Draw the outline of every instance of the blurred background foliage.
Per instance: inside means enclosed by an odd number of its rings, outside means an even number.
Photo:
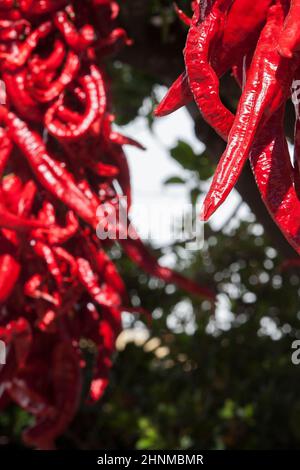
[[[200,282],[213,285],[219,294],[216,309],[207,301],[187,298],[186,294],[143,274],[114,248],[111,254],[117,261],[125,279],[134,306],[141,306],[154,315],[150,325],[145,316],[126,315],[126,332],[119,340],[110,384],[103,400],[98,405],[91,407],[83,399],[79,414],[66,434],[59,439],[58,448],[83,449],[115,448],[122,449],[276,449],[300,447],[300,368],[291,363],[292,341],[300,337],[300,268],[283,266],[283,258],[252,214],[246,222],[235,217],[220,230],[216,231],[206,225],[204,249],[188,253],[179,242],[165,251],[175,253],[177,268]],[[158,77],[117,59],[110,67],[116,115],[120,125],[132,122],[140,114],[146,116],[151,127]],[[191,201],[195,204],[203,192],[205,182],[213,173],[215,164],[205,152],[198,156],[185,141],[179,141],[176,147],[170,150],[171,156],[181,165],[182,171],[168,179],[164,184],[187,184],[190,190]],[[184,34],[184,29],[176,19],[170,0],[152,0],[147,2],[147,28],[155,28],[155,40],[164,43],[170,41],[176,29]],[[30,421],[30,416],[13,406],[0,416],[0,444],[21,447],[20,432]],[[122,8],[123,20],[126,21],[128,2],[124,0]],[[91,360],[88,345],[82,345],[87,361]],[[179,2],[188,11],[189,0]]]

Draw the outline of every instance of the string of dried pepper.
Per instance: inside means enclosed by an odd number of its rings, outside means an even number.
[[[131,42],[123,29],[117,27],[118,5],[114,0],[88,0],[84,2],[68,0],[0,0],[0,78],[5,83],[6,101],[0,107],[0,338],[7,343],[9,351],[6,365],[0,367],[0,407],[13,401],[35,417],[34,425],[23,433],[27,445],[48,449],[53,448],[57,437],[64,432],[76,413],[82,390],[82,378],[85,366],[80,345],[83,338],[93,342],[96,350],[93,376],[90,385],[89,397],[92,402],[101,398],[107,385],[116,339],[122,327],[121,314],[125,308],[132,310],[124,281],[107,253],[112,241],[100,241],[95,234],[99,223],[124,237],[124,226],[111,227],[101,208],[118,209],[121,197],[127,196],[129,207],[131,203],[130,175],[123,145],[133,145],[142,149],[143,145],[116,132],[113,126],[109,88],[103,59]],[[139,239],[122,240],[124,249],[132,260],[148,272],[168,282],[174,282],[186,290],[213,300],[215,293],[159,265]]]

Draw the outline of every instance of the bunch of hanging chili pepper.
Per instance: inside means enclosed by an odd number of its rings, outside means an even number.
[[[177,8],[178,15],[189,28],[184,54],[185,64],[185,71],[174,83],[156,110],[157,117],[167,115],[194,100],[204,118],[227,143],[226,149],[220,160],[209,191],[204,202],[202,214],[203,220],[207,220],[224,201],[236,183],[248,157],[263,200],[271,215],[291,245],[300,253],[300,173],[300,92],[300,0],[262,0],[255,2],[251,0],[195,0],[192,4],[194,14],[192,20]],[[231,71],[241,88],[241,96],[235,115],[228,110],[220,98],[220,79],[227,71]],[[295,105],[296,114],[294,163],[292,165],[284,131],[283,124],[286,102],[292,97]]]
[[[126,196],[130,207],[130,174],[123,146],[140,144],[114,131],[110,102],[109,83],[105,71],[105,59],[130,42],[124,30],[115,26],[119,5],[113,0],[70,1],[66,0],[0,0],[0,78],[2,82],[0,116],[0,338],[7,345],[7,364],[0,367],[0,409],[13,401],[34,416],[35,424],[23,433],[26,444],[46,449],[53,447],[55,439],[64,431],[76,413],[81,395],[82,372],[85,366],[80,347],[82,338],[95,346],[95,365],[89,395],[92,403],[101,397],[107,385],[116,338],[121,328],[121,311],[130,309],[126,287],[107,251],[113,242],[97,238],[96,231],[100,221],[107,230],[114,229],[121,235],[118,240],[129,257],[148,273],[197,294],[213,298],[212,292],[158,264],[133,230],[128,234],[123,226],[111,227],[104,213],[119,209],[121,197]]]

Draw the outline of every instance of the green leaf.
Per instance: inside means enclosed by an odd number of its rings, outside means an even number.
[[[171,150],[171,156],[181,165],[186,169],[191,170],[195,170],[196,166],[196,157],[193,150],[190,145],[185,142],[181,140],[179,140],[176,146],[172,149]]]
[[[185,180],[180,177],[176,176],[174,176],[169,178],[164,181],[164,185],[181,184],[185,184],[186,182]]]

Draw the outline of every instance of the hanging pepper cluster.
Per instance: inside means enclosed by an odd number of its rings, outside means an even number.
[[[35,424],[24,432],[24,440],[29,445],[46,449],[53,447],[54,441],[67,427],[77,410],[82,390],[81,383],[85,364],[80,347],[83,338],[93,346],[95,359],[88,400],[94,402],[101,397],[107,385],[116,338],[121,328],[121,311],[131,309],[123,280],[107,253],[113,241],[98,238],[95,232],[100,223],[105,230],[116,229],[119,243],[131,259],[148,273],[202,296],[213,298],[212,292],[158,264],[131,227],[130,235],[120,222],[114,228],[106,214],[111,211],[118,213],[120,198],[126,195],[129,209],[131,201],[129,169],[123,148],[125,144],[142,146],[114,130],[108,77],[105,72],[105,62],[108,56],[130,42],[124,30],[117,27],[118,5],[114,0],[0,0],[0,76],[1,82],[0,131],[0,339],[7,347],[6,365],[0,366],[0,409],[14,402],[33,415]]]
[[[185,64],[185,71],[174,83],[156,110],[157,117],[167,115],[194,100],[207,123],[227,142],[227,147],[219,162],[209,191],[204,202],[202,214],[203,220],[207,220],[224,201],[236,183],[246,162],[249,159],[262,198],[269,212],[291,245],[300,253],[300,104],[300,0],[198,0],[191,3],[194,11],[192,20],[177,8],[178,15],[189,28],[184,54]],[[231,71],[241,88],[241,95],[235,115],[225,106],[220,97],[220,79],[225,73]],[[292,97],[296,113],[294,160],[291,162],[283,124],[286,102]]]

